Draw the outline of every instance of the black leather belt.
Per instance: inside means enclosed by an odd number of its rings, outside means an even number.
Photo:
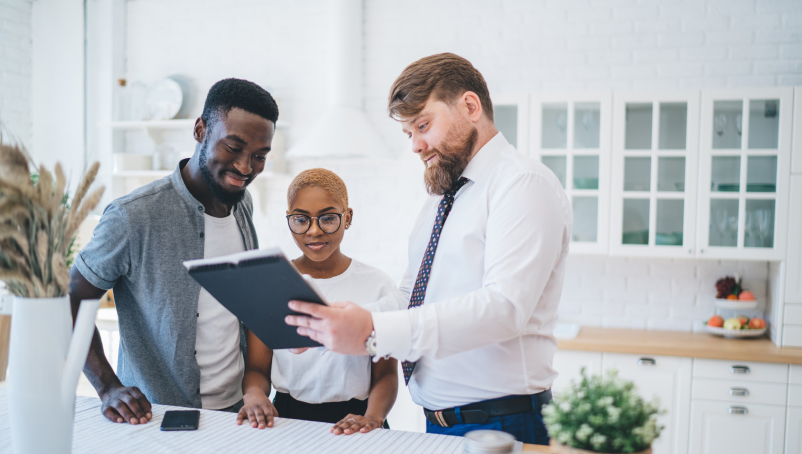
[[[430,423],[445,427],[449,427],[460,424],[481,424],[486,422],[488,418],[535,411],[540,412],[542,406],[548,404],[552,398],[551,390],[547,390],[534,395],[518,396],[507,398],[497,399],[436,411],[425,409],[426,418]],[[537,407],[533,409],[533,396]],[[458,408],[460,417],[456,416]]]

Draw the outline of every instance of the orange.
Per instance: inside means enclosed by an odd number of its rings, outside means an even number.
[[[730,295],[726,297],[728,298],[725,299],[732,300],[737,300],[739,299],[737,295],[733,294]]]

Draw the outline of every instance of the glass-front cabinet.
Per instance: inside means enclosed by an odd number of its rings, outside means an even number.
[[[587,92],[583,93],[540,93],[532,95],[530,112],[531,122],[530,154],[538,158],[555,173],[571,200],[573,211],[572,253],[598,253],[603,254],[608,252],[609,225],[611,140],[612,122],[612,92]]]
[[[516,147],[518,151],[524,154],[528,153],[529,131],[529,93],[521,94],[506,94],[496,95],[492,97],[494,116],[494,122],[498,131],[502,133],[509,143]]]
[[[614,100],[612,148],[613,152],[611,198],[610,253],[616,255],[627,255],[667,257],[694,257],[697,190],[696,192],[699,127],[699,91],[680,91],[676,92],[637,92],[615,93]]]
[[[702,92],[700,146],[698,227],[697,256],[712,258],[741,258],[779,260],[784,257],[790,163],[793,89],[788,88],[707,90]]]

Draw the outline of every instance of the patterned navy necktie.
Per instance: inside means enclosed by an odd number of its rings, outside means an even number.
[[[428,245],[422,260],[410,300],[409,308],[417,307],[423,304],[433,261],[440,237],[441,231],[454,203],[456,192],[470,180],[462,176],[444,195],[438,206],[438,211]],[[416,362],[403,361],[402,365],[405,381],[407,386],[415,366]]]

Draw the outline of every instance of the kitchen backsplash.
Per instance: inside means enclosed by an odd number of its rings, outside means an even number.
[[[562,321],[573,321],[587,326],[644,329],[690,331],[698,328],[699,322],[714,314],[715,282],[718,278],[736,273],[743,276],[743,286],[752,291],[763,308],[767,300],[767,286],[769,278],[769,262],[743,261],[638,258],[588,256],[570,256],[559,312]]]

